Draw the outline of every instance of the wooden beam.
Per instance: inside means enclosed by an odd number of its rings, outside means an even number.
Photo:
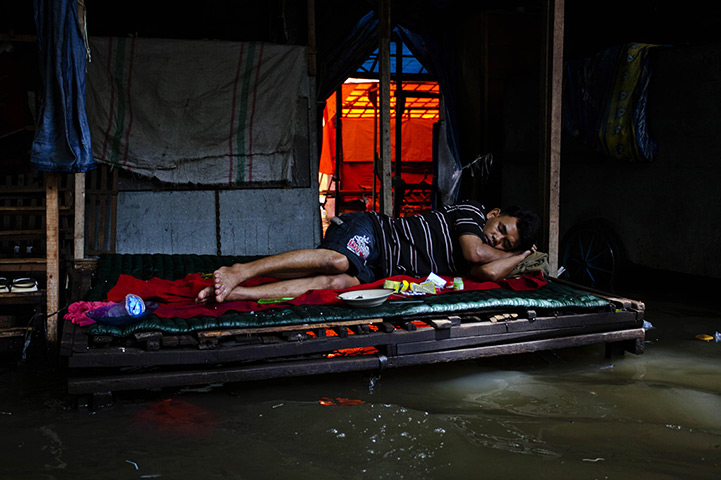
[[[541,141],[541,153],[539,161],[539,176],[542,180],[542,187],[540,203],[541,209],[541,216],[544,221],[544,227],[541,233],[540,249],[549,253],[549,262],[552,273],[558,270],[560,185],[561,116],[562,98],[564,14],[564,0],[545,0],[545,17],[542,70]]]
[[[429,364],[443,362],[471,360],[496,356],[516,354],[575,347],[603,343],[640,339],[645,339],[645,330],[639,328],[624,330],[585,334],[537,340],[524,341],[513,343],[456,349],[445,351],[400,355],[388,358],[388,367],[397,367]]]
[[[392,216],[393,204],[392,198],[391,155],[391,122],[390,99],[390,64],[391,10],[390,6],[391,0],[380,0],[379,37],[379,64],[380,82],[379,86],[380,106],[380,142],[381,170],[380,174],[381,188],[380,199],[381,213]]]
[[[58,310],[59,300],[59,198],[58,192],[60,181],[58,173],[45,173],[46,199],[46,280],[47,284],[46,311],[47,318],[46,323],[47,340],[52,349],[57,345],[57,315],[52,315]]]

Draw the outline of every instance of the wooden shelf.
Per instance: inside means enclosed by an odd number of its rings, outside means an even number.
[[[29,271],[30,272],[45,272],[47,262],[46,258],[0,258],[0,271],[19,272]]]
[[[37,42],[37,35],[33,34],[16,34],[0,33],[0,41],[12,42],[25,43],[32,43]]]
[[[43,205],[38,205],[36,206],[0,206],[0,214],[18,215],[27,214],[35,214],[44,213],[47,208]],[[70,208],[68,207],[59,207],[60,212],[65,213],[71,213]]]
[[[44,302],[46,295],[45,290],[40,290],[35,292],[7,293],[0,294],[0,305],[23,305],[38,304]]]
[[[45,189],[43,186],[31,185],[2,185],[2,192],[0,195],[4,198],[18,196],[22,195],[24,199],[25,194],[36,194],[44,198],[45,193]],[[58,192],[68,192],[72,190],[67,187],[62,187],[58,188]]]
[[[11,328],[6,328],[0,329],[0,338],[4,338],[21,337],[25,336],[28,331],[33,329],[30,327],[15,327]]]
[[[22,237],[27,237],[44,236],[46,232],[44,229],[41,230],[38,229],[34,230],[18,230],[0,231],[0,237],[11,237],[15,238]]]

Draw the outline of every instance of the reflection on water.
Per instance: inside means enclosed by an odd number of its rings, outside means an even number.
[[[64,395],[61,383],[35,369],[23,371],[7,368],[0,375],[0,478],[21,479],[91,478],[96,479],[174,478],[233,479],[406,478],[411,479],[502,478],[719,478],[721,465],[721,344],[701,342],[694,335],[719,330],[719,315],[710,309],[667,303],[648,303],[646,317],[656,327],[648,332],[646,354],[606,360],[601,345],[552,352],[386,371],[379,378],[366,374],[339,375],[150,392],[119,393],[112,405],[93,412],[76,408]]]

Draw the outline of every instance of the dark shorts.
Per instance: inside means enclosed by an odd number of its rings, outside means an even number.
[[[341,225],[332,221],[326,231],[325,237],[319,247],[339,252],[348,258],[350,265],[348,274],[354,276],[362,283],[370,283],[376,279],[374,271],[379,258],[379,250],[377,246],[377,241],[371,217],[362,211],[340,215]]]

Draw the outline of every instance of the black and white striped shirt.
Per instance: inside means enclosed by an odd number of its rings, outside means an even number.
[[[469,272],[470,266],[463,256],[459,242],[460,235],[472,234],[482,238],[482,230],[486,222],[485,208],[476,201],[465,201],[460,203],[414,216],[393,219],[384,215],[372,214],[377,231],[378,247],[381,251],[380,272],[383,277],[402,274],[419,278],[427,276],[431,272],[445,276],[464,275]]]

